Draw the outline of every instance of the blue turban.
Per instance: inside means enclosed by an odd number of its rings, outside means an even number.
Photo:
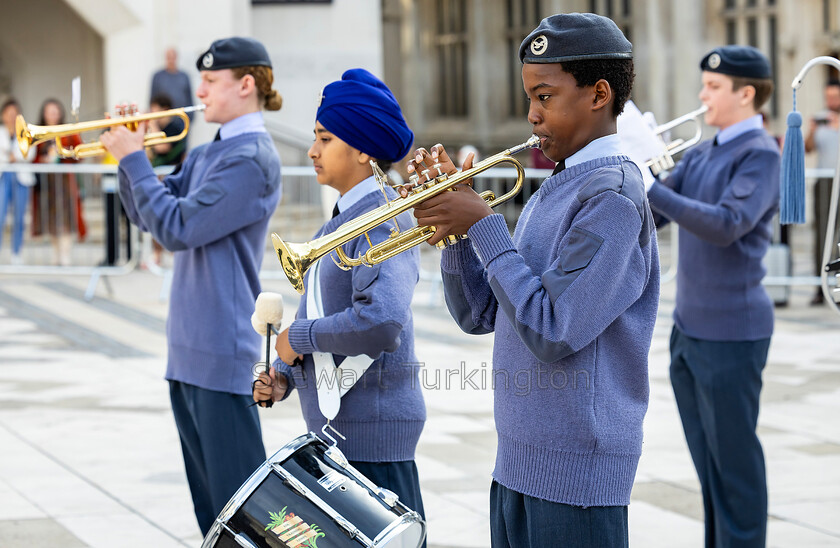
[[[385,84],[365,69],[350,69],[343,74],[341,80],[333,82],[324,88],[316,117],[323,127],[351,146],[376,159],[394,162],[398,161],[407,155],[413,143],[414,135],[406,123],[397,100]]]

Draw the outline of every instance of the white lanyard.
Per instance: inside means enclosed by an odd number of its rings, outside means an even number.
[[[315,369],[315,380],[318,397],[319,408],[324,417],[331,421],[338,414],[340,407],[340,399],[361,377],[373,362],[368,356],[364,355],[346,357],[340,366],[336,368],[332,353],[318,352],[312,352]],[[323,305],[321,297],[319,270],[320,261],[316,261],[310,271],[307,295],[307,319],[318,319],[323,317]]]

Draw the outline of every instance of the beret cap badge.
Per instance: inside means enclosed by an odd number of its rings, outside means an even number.
[[[547,38],[543,35],[539,35],[532,40],[530,49],[533,54],[538,56],[544,54],[548,47],[548,42]]]
[[[213,58],[213,54],[208,52],[209,53],[206,53],[202,59],[202,63],[204,67],[208,68],[212,67],[214,59]]]
[[[713,69],[716,69],[720,66],[721,60],[720,56],[716,52],[709,57],[708,62],[708,66]]]

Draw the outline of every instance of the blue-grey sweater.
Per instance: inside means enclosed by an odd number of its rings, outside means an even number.
[[[414,288],[419,278],[419,251],[415,248],[372,267],[359,266],[347,271],[340,269],[328,257],[322,258],[319,271],[324,318],[307,320],[306,295],[302,297],[295,320],[289,328],[289,341],[293,350],[304,355],[303,368],[289,366],[278,359],[274,366],[288,378],[290,389],[298,389],[304,418],[310,431],[318,432],[326,421],[318,407],[316,383],[325,381],[316,377],[312,352],[331,352],[337,366],[345,356],[365,355],[375,360],[370,367],[342,398],[340,411],[331,424],[348,439],[338,441],[338,446],[351,461],[390,462],[413,460],[417,443],[426,419],[426,411],[419,381],[419,365],[414,350],[413,321],[410,306]],[[316,237],[332,232],[345,222],[385,203],[380,191],[370,193],[329,221],[316,233]],[[343,247],[349,256],[355,257],[369,249],[366,238],[362,235]],[[394,226],[390,222],[370,230],[369,237],[374,244],[384,241]],[[398,216],[399,227],[404,230],[415,224],[409,213]],[[394,190],[388,189],[389,197],[396,198]]]
[[[648,403],[648,354],[658,306],[659,270],[655,230],[639,170],[626,156],[610,156],[574,165],[548,178],[526,204],[511,238],[502,215],[491,215],[471,226],[468,240],[444,250],[441,265],[448,307],[461,328],[468,333],[496,332],[493,353],[494,398],[498,445],[494,479],[514,491],[554,502],[586,507],[628,505],[642,444],[642,426]]]
[[[124,157],[119,166],[120,195],[129,218],[143,230],[148,230],[167,249],[174,252],[174,267],[167,324],[168,358],[166,378],[213,390],[250,396],[253,364],[260,359],[261,337],[253,330],[250,320],[256,298],[260,291],[259,272],[266,244],[268,222],[280,198],[280,159],[267,133],[247,133],[198,147],[189,154],[179,171],[160,182],[142,151]]]
[[[746,132],[716,147],[712,141],[706,141],[687,152],[664,183],[655,182],[648,193],[652,210],[679,224],[679,254],[676,303],[674,318],[677,328],[688,336],[700,339],[719,341],[748,341],[769,338],[773,330],[773,304],[760,282],[767,273],[762,263],[772,237],[772,219],[778,208],[780,157],[777,142],[761,128]]]

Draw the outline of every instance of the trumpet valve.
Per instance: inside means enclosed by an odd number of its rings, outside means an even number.
[[[454,244],[463,239],[469,238],[467,235],[448,235],[443,239],[435,245],[438,249],[444,249],[449,246]]]

